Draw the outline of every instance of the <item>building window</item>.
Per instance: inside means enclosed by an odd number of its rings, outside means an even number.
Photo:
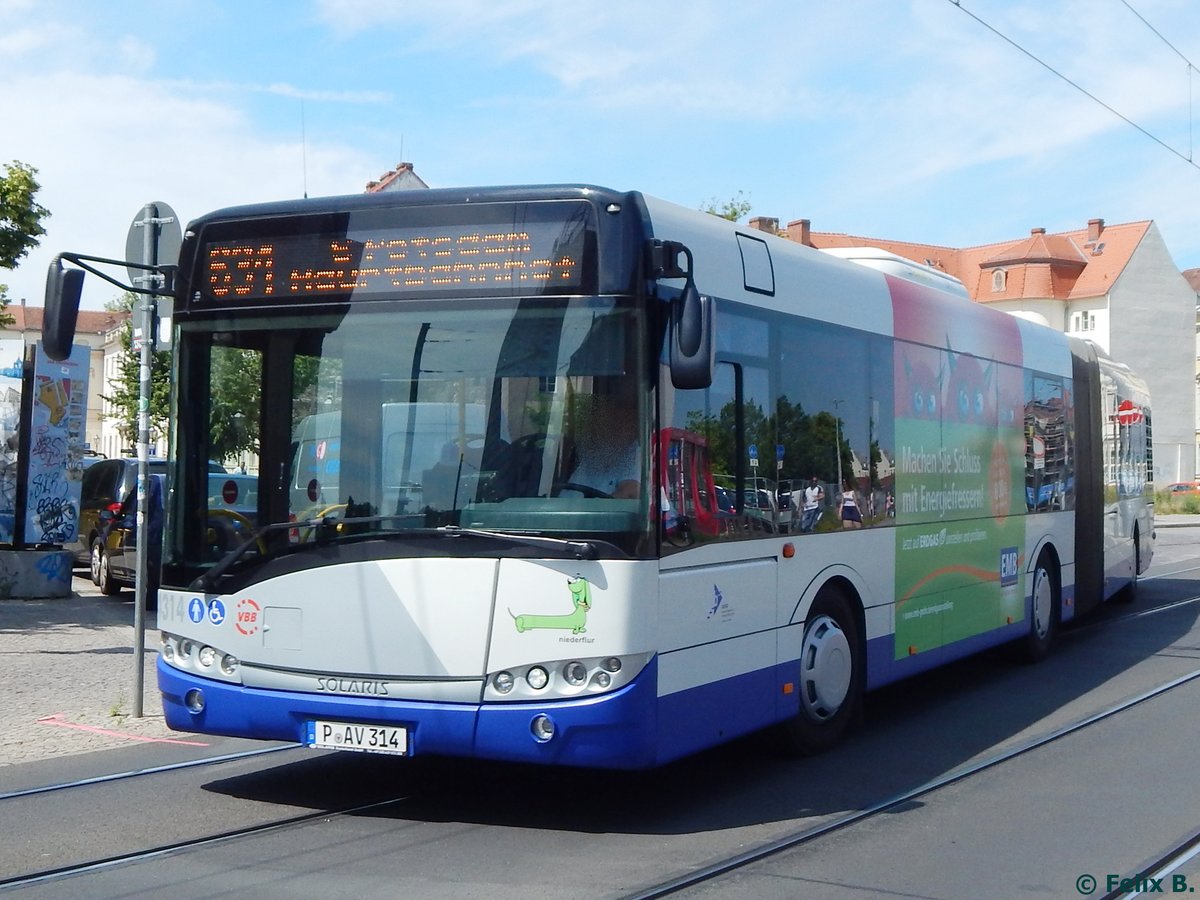
[[[543,375],[538,377],[538,389],[540,393],[547,394],[552,394],[556,392],[557,381],[556,376],[552,375],[547,376]]]
[[[1089,332],[1095,330],[1096,326],[1096,317],[1094,313],[1090,311],[1082,311],[1074,314],[1072,318],[1072,331],[1077,332]]]
[[[1006,270],[998,269],[992,273],[992,292],[1002,292],[1006,290]]]

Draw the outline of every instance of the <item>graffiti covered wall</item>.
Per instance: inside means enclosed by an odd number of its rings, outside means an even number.
[[[62,544],[76,539],[82,470],[80,461],[84,444],[89,352],[86,346],[75,346],[67,360],[51,361],[39,341],[35,353],[28,467],[28,491],[25,515],[25,541],[27,545]]]

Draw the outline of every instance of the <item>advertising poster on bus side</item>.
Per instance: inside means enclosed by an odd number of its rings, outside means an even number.
[[[946,316],[943,297],[924,287],[891,278],[896,339],[895,372],[896,435],[896,588],[895,659],[917,654],[1021,620],[1024,614],[1023,550],[1024,474],[1023,402],[1020,334],[1016,320],[980,326],[969,308]]]

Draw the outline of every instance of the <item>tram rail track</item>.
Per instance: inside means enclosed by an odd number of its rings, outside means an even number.
[[[200,836],[141,850],[0,879],[0,893],[46,883],[52,881],[106,870],[113,867],[151,860],[179,852],[218,844],[250,836],[265,834],[307,824],[314,821],[357,814],[388,806],[403,801],[406,797],[394,797],[368,803],[332,809],[324,809],[208,835]]]
[[[1116,878],[1117,887],[1102,896],[1100,900],[1122,900],[1154,893],[1164,893],[1163,883],[1171,884],[1171,893],[1192,893],[1194,889],[1176,889],[1172,881],[1179,868],[1200,855],[1200,831],[1195,831],[1171,846],[1153,859],[1132,872]]]
[[[62,791],[70,789],[189,769],[249,759],[282,751],[299,749],[299,745],[281,745],[204,758],[101,775],[4,792],[0,792],[0,802]]]

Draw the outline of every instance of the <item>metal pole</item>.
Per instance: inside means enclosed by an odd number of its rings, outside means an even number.
[[[152,381],[151,374],[154,340],[155,295],[144,293],[138,295],[135,312],[134,326],[141,325],[137,438],[137,475],[135,612],[134,625],[135,686],[132,715],[137,718],[143,717],[145,630],[148,581],[148,519],[147,512],[150,402]],[[154,267],[158,263],[159,226],[171,220],[157,218],[157,205],[150,203],[143,208],[143,218],[136,225],[143,228],[143,263]],[[162,276],[153,272],[137,279],[145,289],[160,289]]]

